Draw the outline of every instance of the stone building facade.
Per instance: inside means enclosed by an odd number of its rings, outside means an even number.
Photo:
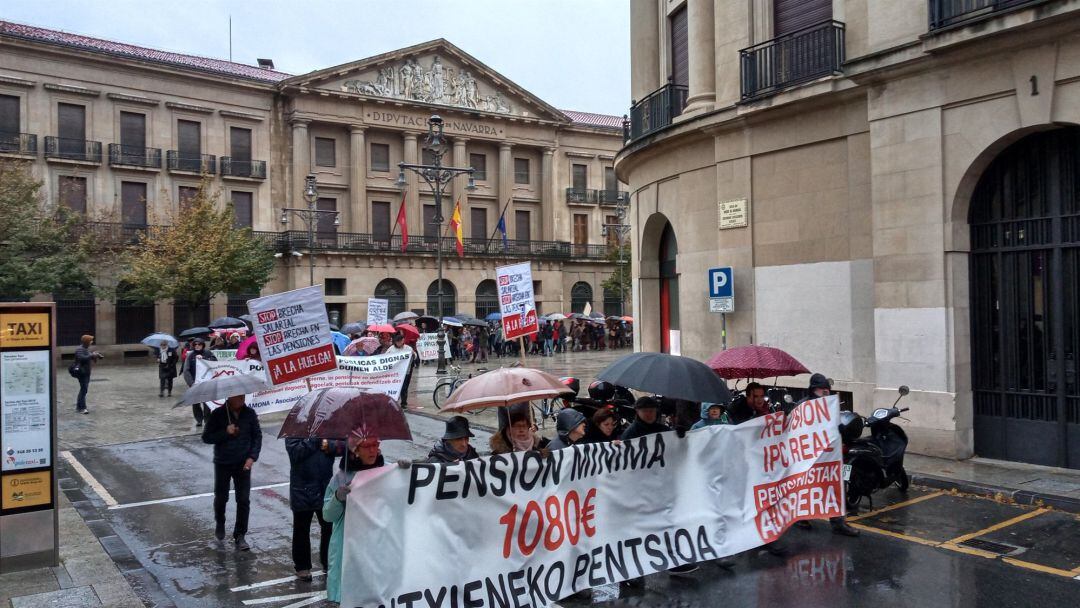
[[[0,155],[31,160],[48,202],[86,210],[102,237],[125,243],[144,225],[164,221],[205,174],[237,210],[238,223],[250,227],[280,254],[275,275],[264,294],[308,286],[310,261],[314,258],[314,282],[325,286],[332,317],[343,323],[365,318],[368,297],[388,297],[391,311],[434,312],[436,246],[443,246],[446,310],[482,316],[495,309],[495,267],[509,261],[532,260],[540,312],[570,312],[591,303],[594,310],[629,315],[629,307],[601,286],[615,268],[608,255],[616,243],[617,212],[628,200],[614,176],[613,157],[622,144],[622,118],[556,109],[443,39],[295,77],[272,69],[172,53],[0,21]],[[187,309],[165,301],[149,307],[125,300],[114,278],[102,276],[104,287],[119,289],[117,299],[59,295],[61,342],[70,345],[82,333],[94,333],[105,349],[137,355],[146,350],[131,346],[149,331],[177,331],[187,324]],[[475,168],[476,190],[465,191],[465,177],[451,185],[443,201],[444,235],[454,203],[460,203],[466,254],[459,258],[451,240],[437,237],[432,190],[407,171],[404,192],[397,185],[398,163],[431,162],[423,147],[431,114],[442,116],[449,145],[443,164]],[[338,211],[339,226],[330,214],[313,227],[314,239],[295,214],[282,223],[282,209],[305,207],[304,178],[315,174],[319,209]],[[243,313],[249,294],[225,294],[197,309],[194,322]],[[396,218],[404,198],[410,242],[403,250]],[[506,242],[498,229],[499,217],[505,217]]]
[[[646,351],[667,348],[671,330],[681,330],[681,353],[703,359],[721,348],[719,315],[708,311],[706,275],[710,267],[734,267],[735,312],[727,315],[728,345],[762,343],[783,348],[851,394],[857,412],[892,404],[899,384],[911,386],[906,427],[913,451],[955,458],[982,456],[1080,469],[1080,303],[1080,209],[1077,173],[1080,150],[1080,1],[821,0],[632,0],[632,125],[615,163],[619,178],[630,185],[637,346]],[[779,379],[781,385],[805,387],[804,377]]]

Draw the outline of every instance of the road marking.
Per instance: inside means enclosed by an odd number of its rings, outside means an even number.
[[[1013,565],[1024,568],[1055,575],[1073,578],[1074,574],[1070,571],[1063,570],[1056,568],[1009,557],[1001,557],[1002,561],[1006,562]]]
[[[124,504],[116,504],[115,499],[108,509],[114,510],[168,503],[182,501],[197,498],[211,497],[214,496],[214,492],[203,493],[181,496],[158,499]],[[289,485],[288,481],[279,483],[253,487],[249,490],[254,491],[275,488]],[[235,494],[235,490],[230,490],[230,494]]]
[[[898,532],[895,532],[874,527],[848,521],[850,525],[858,529],[877,534],[888,536],[929,546],[936,547],[940,545],[939,541],[934,541]]]
[[[848,522],[856,521],[874,516],[878,514],[901,508],[922,502],[945,494],[947,492],[939,490],[935,492],[897,503],[854,517],[847,518]]]
[[[957,537],[946,542],[946,544],[958,545],[963,542],[971,539],[976,538],[1030,519],[1048,511],[1050,509],[1041,508],[1036,510],[1025,513],[1021,515],[998,523],[977,531]]]
[[[88,470],[78,461],[70,451],[65,450],[60,452],[61,457],[65,459],[97,494],[101,497],[110,509],[115,507],[118,503],[98,480],[92,476]]]
[[[233,588],[230,589],[231,592],[237,592],[260,588],[298,580],[297,576],[293,575],[291,576],[269,580]],[[311,573],[313,577],[323,576],[326,572],[319,570]]]
[[[271,597],[247,600],[243,600],[243,605],[258,605],[275,603],[292,600],[302,600],[282,607],[283,608],[298,608],[313,604],[326,598],[326,591],[313,592],[283,595]]]

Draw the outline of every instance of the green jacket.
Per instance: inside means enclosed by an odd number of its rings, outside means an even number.
[[[340,470],[332,477],[324,492],[323,509],[323,519],[332,524],[332,533],[328,551],[328,569],[326,583],[328,600],[341,603],[341,592],[340,585],[342,569],[345,513],[346,504],[338,500],[335,495],[337,489],[342,485],[351,483],[355,472]]]

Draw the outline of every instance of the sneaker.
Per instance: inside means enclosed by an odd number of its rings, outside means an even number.
[[[250,551],[250,546],[246,541],[244,535],[239,535],[235,537],[235,546],[238,551]]]
[[[79,410],[78,409],[79,413],[86,415],[84,414],[89,414],[89,413],[88,409],[81,409],[83,410]]]
[[[313,580],[313,578],[310,570],[298,570],[296,573],[297,578],[302,581],[309,582]]]
[[[845,521],[840,521],[832,523],[832,530],[834,534],[852,537],[857,537],[860,535],[860,531],[852,527]]]
[[[225,522],[220,522],[216,524],[215,532],[215,536],[219,541],[224,540],[225,536]]]

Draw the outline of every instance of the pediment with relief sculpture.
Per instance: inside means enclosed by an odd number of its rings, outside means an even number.
[[[448,42],[442,39],[393,52],[292,78],[281,84],[336,91],[421,104],[429,104],[517,117],[566,122],[568,118],[558,110],[529,93]]]

